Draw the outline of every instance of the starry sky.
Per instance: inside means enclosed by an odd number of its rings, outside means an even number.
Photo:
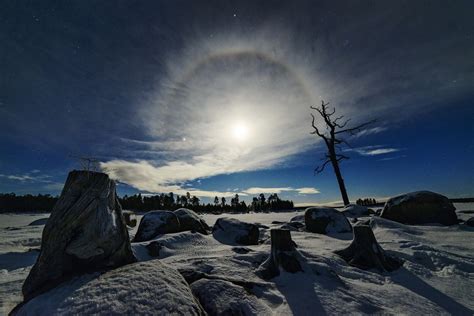
[[[356,124],[373,119],[378,122],[348,139],[351,145],[343,152],[352,158],[340,165],[350,198],[367,197],[383,198],[414,190],[432,190],[454,198],[474,195],[474,10],[473,1],[159,1],[5,1],[0,12],[0,192],[59,194],[69,170],[80,167],[74,156],[96,157],[101,161],[100,167],[119,182],[119,194],[174,192],[180,194],[189,192],[206,200],[215,196],[231,196],[238,193],[244,200],[261,193],[277,193],[298,203],[323,203],[341,200],[337,184],[331,168],[315,176],[313,171],[324,154],[324,144],[311,133],[310,105],[319,105],[323,99]]]

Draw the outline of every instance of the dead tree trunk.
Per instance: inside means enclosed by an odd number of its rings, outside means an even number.
[[[381,272],[386,271],[390,272],[399,268],[402,264],[401,260],[395,258],[388,255],[378,243],[370,226],[368,225],[357,225],[353,227],[354,237],[352,242],[349,247],[341,250],[335,251],[335,253],[342,257],[349,265],[366,270],[367,269],[377,268]]]
[[[268,258],[260,266],[256,273],[264,279],[270,279],[279,275],[280,273],[280,267],[286,271],[291,273],[295,273],[303,270],[299,261],[300,255],[295,248],[295,244],[291,238],[290,231],[285,229],[271,229],[271,252]]]
[[[323,139],[327,148],[327,152],[323,158],[324,162],[315,169],[315,173],[321,173],[325,168],[328,163],[332,164],[339,186],[344,205],[348,205],[350,203],[345,185],[342,176],[339,165],[340,162],[345,159],[350,159],[346,156],[338,153],[338,146],[349,145],[341,135],[345,134],[354,135],[361,132],[368,125],[376,121],[371,121],[349,128],[345,128],[350,119],[346,120],[343,124],[339,121],[345,117],[343,116],[332,118],[335,113],[335,109],[330,110],[327,105],[330,103],[325,103],[322,101],[321,107],[317,107],[311,106],[310,108],[318,112],[322,119],[324,120],[325,128],[318,128],[315,117],[312,113],[312,126],[314,130],[311,134],[314,134]]]
[[[331,160],[333,167],[338,183],[341,195],[344,205],[346,205],[350,204],[347,191],[345,185],[340,169],[336,154],[335,155],[335,150],[334,148],[332,156],[331,154]]]

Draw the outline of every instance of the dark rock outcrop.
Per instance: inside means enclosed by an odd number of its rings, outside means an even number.
[[[259,229],[257,225],[243,222],[236,219],[223,217],[218,219],[213,227],[212,231],[214,238],[220,241],[220,242],[233,244],[235,243],[245,245],[254,245],[258,244],[259,234]]]
[[[60,197],[53,209],[43,231],[42,238],[41,251],[36,261],[24,283],[22,289],[25,301],[52,287],[57,285],[71,276],[87,272],[117,267],[132,262],[136,260],[132,252],[127,229],[122,216],[122,210],[116,195],[115,184],[105,173],[82,171],[71,171],[68,177]]]
[[[180,223],[178,218],[176,214],[172,212],[168,211],[152,211],[147,213],[143,216],[141,220],[136,234],[133,241],[136,242],[148,241],[159,235],[164,234],[171,233],[175,233],[180,231]]]
[[[384,218],[406,224],[414,225],[436,223],[447,225],[453,225],[459,223],[455,212],[455,208],[448,198],[442,195],[428,191],[418,191],[394,197],[388,200],[385,205],[380,216]]]
[[[305,220],[306,230],[315,233],[323,234],[351,232],[352,230],[351,225],[345,216],[345,215],[335,209],[331,208],[321,207],[312,207],[305,210]]]
[[[181,208],[174,211],[174,214],[178,217],[180,225],[179,231],[195,231],[207,235],[210,229],[206,222],[197,214],[193,211],[185,208]]]

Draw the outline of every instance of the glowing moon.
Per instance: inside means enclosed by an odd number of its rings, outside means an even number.
[[[248,127],[244,124],[240,122],[238,123],[236,123],[232,128],[232,132],[231,130],[232,136],[233,138],[238,141],[243,141],[247,139],[249,135],[249,131]]]

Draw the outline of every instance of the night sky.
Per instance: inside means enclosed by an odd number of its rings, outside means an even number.
[[[453,197],[474,196],[474,1],[173,1],[2,1],[0,14],[0,192],[59,194],[69,170],[80,166],[71,156],[81,155],[100,158],[102,169],[120,181],[119,194],[172,192],[182,194],[188,191],[202,198],[240,194],[245,200],[259,193],[275,193],[299,203],[329,202],[341,199],[332,168],[316,176],[312,173],[324,153],[323,144],[311,132],[310,106],[326,101],[355,124],[375,118],[377,122],[359,134],[348,138],[352,146],[344,152],[352,158],[341,165],[350,198],[367,197],[381,198],[415,190],[431,190]]]

